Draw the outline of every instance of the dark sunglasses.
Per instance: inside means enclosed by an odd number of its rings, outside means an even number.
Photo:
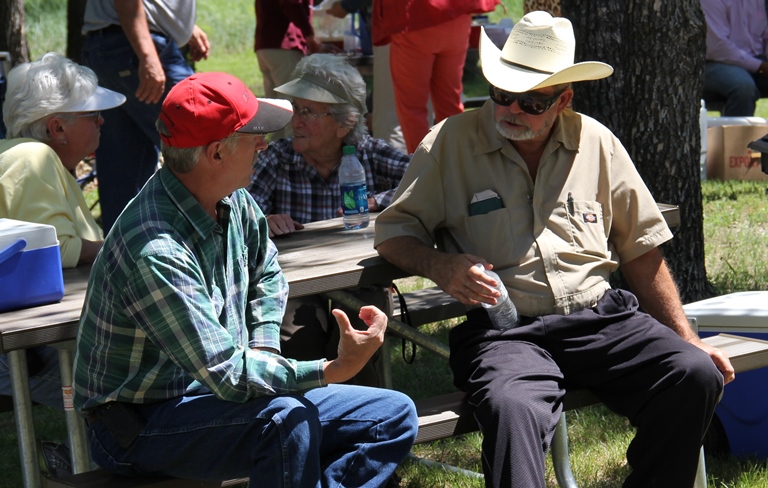
[[[545,96],[531,92],[517,93],[508,92],[500,89],[490,84],[489,91],[489,97],[498,105],[506,107],[517,101],[520,109],[526,113],[533,115],[540,115],[549,110],[554,103],[558,100],[560,96],[565,90],[559,92],[551,96]]]

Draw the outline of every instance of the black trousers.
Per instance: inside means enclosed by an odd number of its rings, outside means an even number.
[[[624,482],[624,487],[691,487],[694,483],[700,447],[723,387],[723,378],[708,355],[645,313],[639,312],[636,297],[627,291],[609,290],[595,307],[566,316],[523,317],[520,327],[503,331],[493,330],[484,309],[471,310],[466,321],[453,329],[450,336],[451,364],[456,385],[467,391],[483,436],[483,467],[487,487],[544,487],[545,457],[562,410],[562,398],[568,388],[588,388],[612,410],[627,417],[636,429],[636,434],[628,449],[627,460],[633,471]]]

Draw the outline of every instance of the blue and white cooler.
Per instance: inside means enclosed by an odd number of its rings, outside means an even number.
[[[716,415],[721,423],[727,438],[727,447],[732,455],[739,457],[755,457],[768,460],[768,388],[768,367],[736,374],[736,380],[725,386],[723,396],[716,410]],[[768,341],[768,291],[750,291],[733,293],[683,305],[687,317],[696,319],[700,336],[705,337],[721,333],[733,334]]]
[[[56,229],[52,226],[4,218],[0,218],[0,312],[13,309],[23,308],[60,301],[64,294],[64,288],[59,245],[57,240]]]

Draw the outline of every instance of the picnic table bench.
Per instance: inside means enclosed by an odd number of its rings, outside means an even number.
[[[419,420],[419,429],[415,443],[425,443],[477,431],[478,427],[472,414],[472,408],[467,402],[466,394],[459,391],[416,401]],[[48,488],[187,488],[213,488],[234,486],[247,482],[247,479],[238,479],[221,482],[213,481],[199,481],[163,478],[127,478],[116,475],[104,470],[95,470],[63,478],[48,480]],[[706,343],[722,349],[729,355],[737,374],[768,365],[768,342],[755,339],[749,339],[727,334],[721,334],[703,339]],[[562,421],[556,430],[551,452],[559,486],[576,486],[568,460],[567,432]],[[568,411],[601,403],[598,399],[587,390],[568,390],[564,400],[564,410]]]

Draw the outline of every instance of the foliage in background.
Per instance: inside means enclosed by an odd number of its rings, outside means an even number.
[[[66,54],[66,29],[67,7],[66,2],[61,0],[25,0],[26,35],[31,60],[37,59],[46,52],[53,51]]]

